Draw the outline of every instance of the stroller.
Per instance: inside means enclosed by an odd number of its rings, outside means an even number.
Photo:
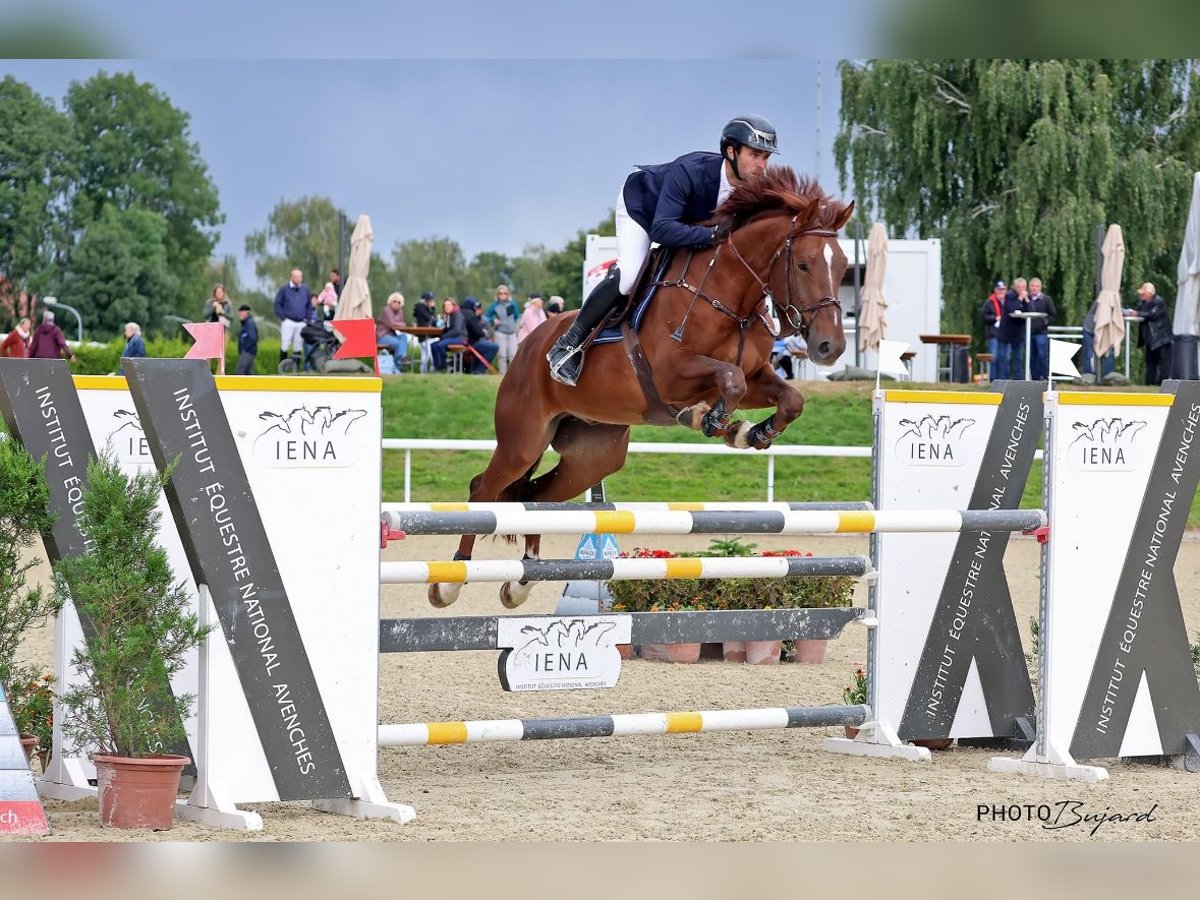
[[[306,323],[299,333],[304,344],[303,359],[303,371],[326,372],[326,365],[331,359],[339,346],[339,341],[332,331],[331,323],[326,322]],[[297,360],[290,356],[280,362],[278,368],[279,374],[293,374],[297,369]]]

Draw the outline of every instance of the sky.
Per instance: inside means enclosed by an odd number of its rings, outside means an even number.
[[[832,151],[839,98],[835,59],[595,60],[536,59],[312,60],[3,60],[0,68],[60,105],[70,83],[102,71],[127,71],[154,85],[191,117],[191,135],[216,184],[225,218],[215,253],[237,255],[246,282],[254,271],[244,258],[244,236],[263,227],[274,204],[306,195],[328,195],[354,219],[362,212],[371,216],[376,250],[388,258],[396,242],[441,235],[458,241],[468,258],[487,249],[514,255],[537,243],[556,249],[604,217],[634,164],[662,162],[696,149],[715,149],[721,128],[730,117],[747,113],[763,114],[777,126],[781,151],[776,161],[817,176],[832,194],[838,190]]]

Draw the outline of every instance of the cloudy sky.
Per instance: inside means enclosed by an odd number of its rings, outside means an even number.
[[[517,254],[529,243],[557,247],[604,216],[634,164],[660,162],[695,149],[713,149],[725,120],[744,111],[765,115],[776,124],[782,150],[779,161],[819,176],[831,191],[838,186],[831,148],[837,122],[838,89],[835,61],[734,59],[712,60],[312,60],[228,60],[2,61],[0,67],[60,104],[70,81],[86,79],[99,71],[131,71],[141,80],[151,82],[191,116],[191,132],[218,188],[225,220],[216,252],[243,255],[245,234],[263,226],[277,201],[315,194],[330,196],[351,215],[370,214],[378,249],[388,254],[397,241],[441,235],[458,240],[468,257],[485,249]]]

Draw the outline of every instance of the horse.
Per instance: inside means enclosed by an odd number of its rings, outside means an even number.
[[[677,250],[663,276],[657,280],[650,310],[636,335],[626,321],[623,344],[591,345],[578,386],[568,387],[551,379],[545,353],[571,323],[574,312],[555,316],[540,325],[521,344],[499,386],[495,408],[496,449],[486,469],[471,481],[469,501],[570,501],[624,466],[632,424],[682,424],[735,447],[767,448],[801,414],[804,401],[799,391],[777,376],[769,360],[775,340],[798,332],[807,339],[809,357],[817,364],[833,364],[846,348],[837,291],[848,264],[835,236],[852,215],[853,205],[830,199],[813,179],[798,178],[789,167],[771,167],[757,180],[736,187],[711,220],[728,228],[727,236],[709,250]],[[524,603],[533,584],[507,581],[500,589],[501,604],[510,609]],[[431,583],[427,597],[436,608],[456,601],[462,584]],[[732,419],[733,410],[772,408],[775,412],[757,424]],[[561,456],[557,466],[534,478],[544,452],[551,447]],[[453,558],[469,561],[476,536],[464,535]],[[525,535],[525,559],[538,559],[541,535]]]

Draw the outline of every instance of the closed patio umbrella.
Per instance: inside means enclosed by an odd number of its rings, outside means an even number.
[[[1175,345],[1172,356],[1174,377],[1192,380],[1198,378],[1197,336],[1200,332],[1200,172],[1193,175],[1193,191],[1184,240],[1179,259],[1177,271],[1177,283],[1178,287],[1174,318]]]
[[[887,324],[885,316],[887,304],[883,294],[883,288],[888,252],[888,240],[886,230],[882,223],[877,222],[872,226],[868,240],[865,280],[859,317],[857,325],[860,351],[878,350],[880,341],[885,338]]]
[[[1094,348],[1098,361],[1111,350],[1118,351],[1127,332],[1119,294],[1125,251],[1122,231],[1119,225],[1111,224],[1107,232],[1102,247],[1101,289],[1096,300],[1097,305],[1094,328]]]
[[[351,245],[348,276],[335,315],[335,320],[346,319],[363,319],[372,318],[370,291],[367,280],[369,269],[373,234],[369,217],[363,213],[358,219],[351,237]]]

